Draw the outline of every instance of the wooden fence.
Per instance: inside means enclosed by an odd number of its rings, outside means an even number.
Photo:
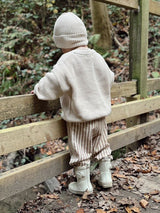
[[[8,197],[31,187],[63,172],[68,170],[70,167],[68,163],[69,161],[69,151],[64,151],[45,158],[19,167],[3,173],[0,176],[0,201]],[[4,155],[21,149],[52,140],[57,138],[61,138],[67,135],[65,123],[62,119],[52,119],[45,121],[36,122],[0,130],[0,155]],[[57,111],[60,107],[59,100],[55,101],[40,101],[33,95],[23,95],[21,96],[16,96],[0,98],[0,120],[3,120],[52,110]],[[111,92],[113,98],[124,96],[127,97],[132,97],[139,93],[141,97],[145,97],[148,91],[156,90],[160,90],[160,79],[148,79],[144,78],[141,82],[143,75],[145,65],[142,69],[142,65],[147,62],[140,55],[140,59],[134,56],[133,52],[131,49],[130,60],[130,72],[134,80],[122,83],[114,83]],[[160,131],[160,118],[150,121],[148,121],[128,128],[119,132],[109,135],[108,138],[112,151],[133,143],[159,131]],[[112,113],[106,117],[107,122],[110,123],[123,119],[128,119],[131,117],[140,116],[152,111],[160,108],[160,96],[154,96],[156,97],[146,98],[112,106]],[[139,6],[143,8],[142,0],[115,0],[109,1],[105,0],[100,2],[110,3],[129,8],[131,10],[138,10]],[[151,13],[160,16],[160,7],[160,3],[152,1],[146,0],[144,1],[151,5],[147,10]],[[142,48],[144,44],[141,38],[138,42]],[[139,64],[136,68],[132,63],[132,61],[133,61]],[[137,36],[141,35],[144,32],[141,30]],[[131,37],[134,30],[135,29],[131,29]],[[137,5],[139,1],[141,5]],[[138,27],[142,28],[142,24]],[[137,76],[134,79],[133,76]],[[137,73],[137,68],[139,72]]]

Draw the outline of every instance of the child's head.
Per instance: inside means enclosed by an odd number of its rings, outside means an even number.
[[[88,44],[87,36],[87,32],[84,24],[80,18],[73,13],[69,12],[65,13],[63,13],[63,14],[59,16],[55,23],[53,35],[54,41],[57,47],[63,49],[72,49],[80,46],[84,46]]]

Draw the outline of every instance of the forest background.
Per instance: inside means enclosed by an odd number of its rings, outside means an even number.
[[[99,34],[94,34],[90,5],[88,0],[81,1],[75,0],[0,0],[0,97],[16,95],[29,94],[34,87],[35,84],[44,76],[46,72],[50,71],[61,55],[62,53],[60,49],[57,49],[53,41],[53,32],[54,24],[58,16],[64,12],[71,11],[78,15],[84,22],[87,28],[89,43],[89,47],[93,48],[100,52],[108,64],[111,69],[115,74],[115,81],[118,82],[129,81],[129,10],[111,5],[106,5],[109,17],[108,24],[110,28],[110,32],[112,45],[109,49],[98,48],[97,44],[99,38]],[[150,15],[149,28],[148,68],[148,78],[160,77],[160,17]],[[40,153],[44,157],[64,149],[65,143],[57,141],[54,145],[49,142],[48,145],[41,144],[43,145],[33,147],[22,153],[20,158],[19,153],[15,155],[14,166],[32,161],[33,155],[35,161],[35,153]],[[54,116],[50,113],[41,113],[33,116],[21,117],[8,120],[0,121],[0,129],[40,120],[48,119]],[[110,134],[121,129],[125,128],[125,122],[122,121],[113,125],[109,128]],[[159,91],[151,91],[148,95],[155,95],[159,93]],[[116,103],[123,101],[122,99],[117,101],[116,99]],[[112,104],[114,104],[115,100],[112,100]]]
[[[30,92],[35,84],[47,72],[51,70],[53,66],[61,55],[61,51],[55,47],[52,36],[54,24],[57,18],[62,12],[71,11],[77,14],[84,21],[87,28],[90,47],[95,48],[98,38],[97,34],[93,36],[93,29],[91,16],[91,12],[88,0],[80,1],[74,0],[27,0],[23,1],[9,0],[0,0],[0,97],[5,96],[25,94]],[[129,29],[129,11],[125,9],[114,6],[108,5],[109,23],[111,31],[112,47],[104,52],[102,54],[111,68],[116,74],[116,81],[120,82],[128,80],[128,73]],[[160,68],[160,18],[152,15],[150,16],[149,39],[149,45],[148,54],[149,58],[148,69],[148,77],[159,77]]]

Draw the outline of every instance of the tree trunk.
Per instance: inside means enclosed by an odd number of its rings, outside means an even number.
[[[93,26],[93,30],[94,34],[100,34],[100,38],[96,45],[98,45],[96,46],[102,50],[107,51],[105,50],[111,49],[112,45],[111,32],[110,20],[109,19],[108,12],[106,4],[99,2],[93,1],[95,0],[90,0],[91,13]]]

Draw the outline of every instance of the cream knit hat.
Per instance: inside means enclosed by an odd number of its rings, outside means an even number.
[[[88,44],[87,36],[87,32],[84,24],[80,18],[73,13],[69,12],[65,13],[63,13],[63,14],[59,16],[55,23],[53,35],[53,38],[55,43],[58,48],[66,49],[68,48],[72,48]]]

